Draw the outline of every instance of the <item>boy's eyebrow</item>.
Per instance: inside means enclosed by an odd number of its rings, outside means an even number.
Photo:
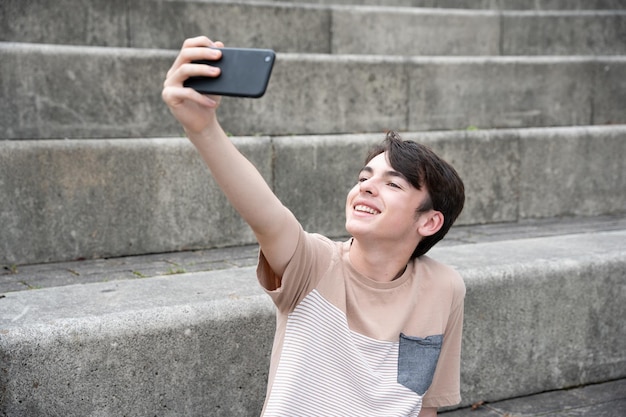
[[[384,176],[388,176],[401,178],[402,179],[408,181],[408,180],[405,175],[397,171],[393,170],[389,170],[384,172]],[[361,170],[360,173],[366,172],[370,174],[374,174],[372,173],[374,172],[372,168],[368,166],[364,166]]]

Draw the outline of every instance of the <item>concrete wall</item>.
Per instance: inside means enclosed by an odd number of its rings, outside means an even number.
[[[73,259],[174,251],[194,248],[236,245],[254,242],[254,235],[230,206],[211,178],[192,145],[185,139],[153,139],[149,140],[48,141],[27,142],[15,141],[1,142],[0,173],[2,192],[6,192],[0,217],[2,264],[44,262],[62,259]],[[271,147],[268,138],[240,139],[236,142],[267,179],[271,180]]]
[[[374,1],[375,7],[316,5],[294,2],[171,1],[135,0],[128,2],[118,0],[106,1],[62,0],[49,7],[46,0],[5,0],[0,5],[0,41],[163,49],[179,49],[185,38],[204,34],[223,41],[230,46],[271,48],[280,52],[393,55],[577,55],[581,54],[604,55],[624,54],[626,48],[624,44],[626,11],[611,9],[619,6],[619,1],[604,5],[606,10],[528,11],[471,10],[472,6],[480,7],[479,1],[464,2],[461,8],[450,9],[440,0],[433,2],[444,9],[391,7],[398,3]],[[599,2],[584,1],[585,7],[576,6],[574,1],[560,1],[576,8],[602,8]],[[535,7],[551,9],[547,1],[533,1]],[[40,22],[63,22],[63,24],[40,24]],[[621,9],[626,9],[626,4],[622,1]]]
[[[0,307],[0,415],[83,416],[143,415],[166,416],[258,416],[265,393],[268,364],[274,325],[271,303],[255,282],[253,267],[223,271],[6,293]],[[462,361],[462,405],[510,397],[626,377],[626,340],[624,292],[626,288],[626,231],[575,233],[568,235],[438,247],[430,255],[457,268],[467,284]]]
[[[539,238],[440,248],[431,255],[460,269],[468,287],[464,326],[462,383],[464,404],[471,404],[480,400],[489,401],[620,378],[626,373],[626,326],[621,318],[626,314],[626,306],[623,302],[626,286],[626,258],[624,232],[571,235],[544,239]]]
[[[274,324],[272,308],[261,295],[247,270],[230,270],[227,275],[214,273],[209,276],[177,276],[175,280],[164,278],[77,286],[38,291],[13,293],[6,298],[12,301],[2,307],[0,347],[0,416],[8,416],[205,416],[258,416],[265,389]]]
[[[368,54],[453,56],[576,55],[615,55],[624,54],[626,47],[621,40],[626,36],[626,11],[545,12],[507,12],[485,11],[385,8],[354,8],[334,9],[332,15],[331,51],[335,54]]]
[[[173,251],[194,248],[236,245],[254,242],[254,236],[229,205],[210,177],[193,148],[185,139],[137,139],[131,140],[0,141],[0,194],[4,196],[0,218],[0,264],[17,264]],[[622,126],[601,127],[406,133],[404,137],[428,144],[456,167],[466,184],[466,206],[458,222],[462,224],[513,222],[527,218],[542,218],[574,215],[585,216],[624,213],[626,206],[626,169],[623,156],[626,152],[626,128]],[[307,229],[333,236],[344,236],[344,198],[354,183],[367,149],[384,138],[384,134],[363,135],[233,138],[235,142],[260,170],[284,204],[290,208]]]
[[[623,0],[389,0],[384,3],[390,6],[411,7],[441,8],[464,9],[529,10],[568,10],[609,9],[626,9],[626,2]],[[277,2],[302,3],[337,4],[354,5],[380,5],[380,0],[273,0]]]
[[[237,136],[264,134],[279,135],[378,132],[389,129],[412,130],[464,129],[469,126],[486,127],[531,127],[626,123],[626,113],[620,111],[626,99],[626,57],[573,57],[561,58],[539,57],[462,58],[458,57],[420,58],[279,54],[266,95],[260,100],[229,99],[223,103],[219,114],[226,131]],[[124,138],[131,137],[180,136],[181,129],[160,98],[164,75],[176,56],[173,51],[139,50],[0,43],[0,87],[11,100],[0,101],[0,139]]]

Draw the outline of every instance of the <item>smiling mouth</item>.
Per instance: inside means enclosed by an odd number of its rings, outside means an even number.
[[[356,205],[354,208],[355,211],[367,213],[374,215],[380,214],[380,212],[379,211],[367,206],[363,205]]]

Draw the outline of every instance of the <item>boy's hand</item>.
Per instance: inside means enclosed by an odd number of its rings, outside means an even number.
[[[213,47],[220,48],[224,46],[222,42],[214,42],[203,36],[186,40],[174,63],[167,73],[162,94],[163,99],[176,119],[180,122],[188,135],[194,136],[217,124],[216,111],[220,103],[221,97],[204,95],[191,88],[183,87],[184,81],[192,76],[202,76],[215,77],[219,75],[221,69],[208,65],[190,63],[196,60],[218,60],[221,56],[221,51],[210,48]]]

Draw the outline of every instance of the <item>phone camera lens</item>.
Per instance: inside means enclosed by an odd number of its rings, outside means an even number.
[[[266,56],[265,58],[265,62],[269,63],[271,61],[271,57],[270,56]]]

